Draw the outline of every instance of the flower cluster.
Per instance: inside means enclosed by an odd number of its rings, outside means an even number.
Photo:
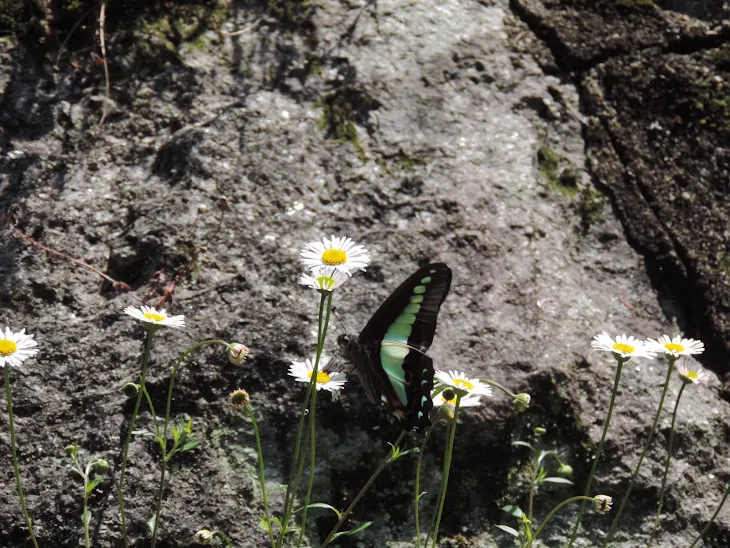
[[[594,337],[591,345],[594,350],[611,352],[618,358],[626,360],[633,357],[654,358],[656,354],[663,353],[669,359],[673,360],[683,356],[701,354],[704,350],[704,344],[700,341],[692,339],[685,339],[679,336],[671,338],[665,334],[658,339],[639,340],[632,336],[620,335],[614,338],[605,332]]]
[[[321,241],[317,241],[307,244],[300,254],[301,263],[311,272],[302,274],[298,283],[322,292],[331,292],[346,282],[355,271],[364,271],[370,261],[370,257],[367,251],[363,246],[355,244],[350,238],[332,236],[330,240],[326,237]]]
[[[693,339],[686,339],[679,336],[671,337],[663,335],[657,339],[639,340],[631,336],[622,335],[612,338],[608,333],[604,332],[599,335],[595,336],[591,344],[593,350],[612,352],[617,359],[627,360],[633,357],[641,357],[652,359],[657,354],[663,353],[672,363],[682,357],[700,354],[704,352],[704,342]],[[694,367],[686,364],[679,364],[676,369],[680,378],[685,384],[696,384],[706,379],[707,373],[699,366]]]

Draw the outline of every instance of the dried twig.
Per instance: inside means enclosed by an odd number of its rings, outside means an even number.
[[[105,24],[107,0],[102,1],[99,19],[99,27],[100,43],[105,76],[106,85],[102,116],[97,127],[97,132],[99,131],[105,120],[108,114],[108,106],[110,102],[110,78],[107,57],[105,38]]]
[[[216,31],[225,36],[233,37],[242,35],[253,30],[263,21],[263,17],[261,17],[252,24],[245,28],[234,32],[229,32],[219,29]]]
[[[53,255],[58,256],[93,272],[111,283],[113,288],[120,292],[127,292],[132,289],[127,283],[115,280],[105,273],[90,265],[63,252],[55,250],[39,242],[21,231],[16,227],[11,227],[14,234],[23,239],[35,247]],[[131,296],[141,302],[144,302],[133,295]]]
[[[97,3],[90,8],[78,19],[69,32],[60,47],[54,66],[55,69],[58,69],[61,56],[68,42],[76,29],[87,16],[97,9],[100,4],[101,3]]]

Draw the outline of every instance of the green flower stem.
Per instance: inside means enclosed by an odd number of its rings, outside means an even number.
[[[454,417],[451,422],[452,422],[448,441],[445,452],[442,486],[438,510],[436,516],[435,525],[433,531],[432,548],[436,548],[437,538],[446,497],[447,490],[455,437],[459,408],[461,400],[461,395],[457,393],[454,411]]]
[[[307,411],[312,394],[316,386],[316,374],[313,372],[301,409],[293,457],[292,466],[289,477],[289,481],[285,498],[283,517],[280,534],[277,544],[279,548],[283,546],[284,538],[288,529],[288,524],[293,511],[294,500],[299,487],[299,483],[303,472],[304,459],[301,455],[301,443],[306,419],[310,416]],[[327,301],[327,294],[322,292],[320,302],[318,320],[318,334],[317,355],[315,359],[315,371],[317,369],[323,346],[323,335],[325,308]]]
[[[571,535],[568,546],[570,548],[575,541],[585,508],[587,500],[592,500],[589,496],[591,489],[593,480],[602,452],[615,404],[615,400],[623,365],[631,358],[623,358],[617,355],[614,355],[617,361],[617,366],[614,384],[610,400],[609,407],[601,438],[599,444],[589,475],[581,506],[575,523]]]
[[[667,450],[667,454],[658,504],[658,508],[653,527],[647,547],[647,548],[651,548],[659,525],[662,507],[671,460],[673,445],[676,419],[680,401],[684,390],[687,385],[684,381],[677,396],[673,412],[671,427]]]
[[[414,503],[415,509],[415,520],[416,534],[417,548],[421,548],[420,539],[419,505],[421,496],[420,487],[420,475],[424,451],[431,434],[438,423],[437,421],[432,423],[427,430],[422,444],[419,449],[419,455],[417,460],[415,486],[415,499]]]
[[[4,367],[4,378],[9,424],[12,457],[16,482],[16,486],[23,514],[25,518],[31,539],[35,548],[39,547],[34,533],[30,516],[28,512],[23,491],[17,456],[14,421],[9,373],[10,365],[6,363]]]
[[[151,541],[151,548],[155,548],[158,527],[161,510],[164,491],[165,478],[167,463],[169,459],[167,453],[167,437],[171,407],[172,395],[175,376],[187,357],[193,352],[205,346],[213,344],[220,344],[227,348],[230,344],[221,340],[213,339],[209,339],[200,342],[187,349],[178,359],[171,372],[168,389],[164,424],[163,429],[161,446],[161,468],[156,508]],[[148,402],[153,415],[155,426],[158,433],[156,415],[150,398]],[[146,389],[143,382],[141,389],[146,393]]]
[[[636,467],[631,477],[627,491],[624,496],[612,523],[606,538],[603,544],[604,548],[609,544],[618,528],[620,517],[627,503],[639,473],[644,458],[653,439],[661,413],[673,370],[677,357],[668,357],[669,364],[665,381],[657,410],[646,442],[643,449]]]
[[[498,383],[494,381],[482,379],[479,379],[481,383],[483,383],[491,386],[500,390],[506,394],[511,398],[515,398],[517,396],[516,395],[506,388]]]
[[[694,548],[707,532],[714,521],[718,515],[725,503],[730,493],[730,483],[728,483],[724,494],[716,510],[708,522],[699,535],[690,546],[689,548]]]
[[[534,534],[527,545],[527,548],[531,547],[533,543],[541,533],[545,527],[556,514],[559,511],[568,504],[579,500],[583,500],[583,507],[588,502],[593,502],[594,498],[587,496],[575,496],[564,501],[557,505],[548,515],[543,521]]]
[[[226,548],[233,548],[233,546],[228,536],[224,534],[221,530],[217,529],[213,532],[213,536],[218,536],[223,539],[223,540],[226,544]]]
[[[395,454],[394,450],[391,450],[390,456],[384,460],[374,472],[362,488],[346,510],[340,517],[338,521],[330,532],[321,547],[324,548],[331,542],[341,526],[347,519],[361,499],[375,481],[380,474],[394,459],[393,455]],[[406,433],[403,430],[393,445],[393,449],[398,448]]]
[[[89,531],[90,517],[88,511],[88,500],[90,493],[88,489],[89,483],[89,474],[91,473],[91,469],[97,460],[93,458],[87,465],[87,466],[84,472],[78,462],[78,458],[75,453],[72,458],[78,472],[82,476],[84,483],[83,510],[82,519],[84,524],[85,548],[90,548],[90,529]]]
[[[307,491],[302,514],[302,522],[299,533],[297,548],[300,548],[306,525],[306,520],[313,486],[315,469],[316,441],[316,416],[317,398],[318,392],[315,385],[311,400],[309,421],[310,431],[310,456],[309,458],[310,466]],[[333,291],[328,291],[327,294],[326,314],[324,323],[320,325],[318,332],[318,338],[317,353],[311,379],[316,383],[322,351],[326,337],[331,313]]]
[[[125,548],[129,548],[129,543],[124,506],[124,483],[126,471],[129,447],[144,391],[147,370],[151,351],[152,342],[156,329],[148,329],[145,347],[142,362],[142,370],[140,376],[140,388],[138,392],[133,412],[129,422],[128,430],[124,445],[118,489],[118,499],[120,514],[122,532]]]
[[[537,452],[535,455],[535,462],[533,466],[531,482],[530,483],[530,489],[528,501],[528,520],[531,524],[534,518],[533,513],[534,502],[534,498],[536,490],[537,482],[540,466],[540,459],[541,455]]]
[[[257,447],[259,467],[259,478],[262,495],[265,517],[267,525],[266,529],[267,531],[272,548],[275,546],[275,539],[274,539],[268,503],[268,496],[265,481],[265,472],[262,445],[258,426],[253,412],[249,404],[246,408],[246,410],[253,426]]]

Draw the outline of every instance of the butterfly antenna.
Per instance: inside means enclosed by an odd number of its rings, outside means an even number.
[[[341,319],[337,313],[337,307],[332,307],[331,313],[332,311],[332,313],[335,317],[340,325],[342,331],[345,336],[347,336],[347,330],[344,325],[344,324]]]

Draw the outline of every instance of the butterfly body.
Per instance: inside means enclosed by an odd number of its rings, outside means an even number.
[[[360,379],[369,398],[383,400],[404,423],[407,429],[424,429],[430,425],[429,413],[433,406],[430,394],[433,388],[434,369],[431,358],[425,354],[431,344],[434,336],[439,309],[449,291],[451,280],[451,270],[443,263],[432,263],[420,269],[403,282],[379,308],[357,338],[344,344],[343,353],[353,366],[353,371]]]

